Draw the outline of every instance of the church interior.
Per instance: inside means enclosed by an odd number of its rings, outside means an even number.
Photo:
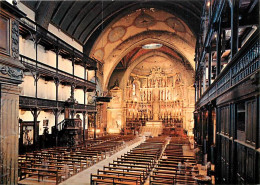
[[[157,185],[188,184],[260,184],[260,77],[259,0],[84,0],[73,1],[4,0],[0,2],[0,165],[0,184],[41,185],[66,184]]]

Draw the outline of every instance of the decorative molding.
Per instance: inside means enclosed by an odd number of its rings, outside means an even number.
[[[101,49],[97,49],[94,53],[93,57],[94,57],[98,60],[102,61],[104,56],[104,53],[103,48],[99,48]]]
[[[18,21],[14,20],[13,22],[12,20],[12,36],[11,34],[12,43],[11,47],[12,51],[12,56],[14,59],[18,59],[19,57],[19,25]]]
[[[171,17],[166,20],[167,25],[173,29],[178,32],[186,32],[185,26],[184,26],[180,20],[174,17]]]
[[[2,74],[10,76],[12,78],[19,79],[17,80],[22,80],[23,76],[23,71],[19,69],[10,67],[9,66],[5,66],[0,64],[0,70]]]
[[[125,35],[126,31],[126,30],[123,26],[119,26],[114,28],[113,28],[108,35],[108,40],[111,42],[115,42],[119,40]]]
[[[156,20],[154,19],[155,18],[143,12],[141,12],[141,14],[135,19],[134,23],[136,27],[141,28],[146,28],[152,26],[156,24]]]

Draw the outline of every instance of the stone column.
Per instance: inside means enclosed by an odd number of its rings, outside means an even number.
[[[18,145],[19,147],[18,138],[19,133],[18,128],[19,122],[18,124],[19,112],[19,101],[20,87],[9,84],[1,84],[1,105],[0,109],[1,113],[0,120],[0,137],[1,135],[0,142],[0,184],[17,184],[18,175]]]
[[[17,184],[18,176],[18,144],[19,108],[19,95],[21,90],[18,86],[18,84],[22,83],[23,71],[24,67],[19,61],[19,23],[17,19],[25,15],[14,6],[10,4],[5,1],[0,1],[0,70],[0,98],[1,96],[0,105],[0,184]]]

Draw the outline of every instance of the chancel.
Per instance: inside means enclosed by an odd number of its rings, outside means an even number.
[[[0,184],[114,184],[127,185],[142,184],[161,185],[184,184],[260,184],[260,137],[259,56],[260,52],[259,33],[259,0],[143,0],[123,1],[117,0],[45,1],[1,0],[0,6]]]

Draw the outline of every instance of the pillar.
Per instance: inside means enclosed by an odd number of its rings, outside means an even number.
[[[231,11],[231,57],[232,57],[237,53],[238,49],[238,35],[239,19],[239,0],[232,0]]]
[[[71,85],[71,94],[70,98],[73,103],[72,107],[73,105],[73,109],[71,110],[70,111],[70,115],[71,117],[69,118],[73,119],[75,114],[74,107],[75,100],[74,95],[75,85],[73,82]]]
[[[53,111],[53,113],[55,117],[55,131],[56,129],[55,134],[55,146],[58,146],[58,134],[57,136],[58,132],[57,133],[58,129],[58,119],[60,114],[60,110],[57,108],[56,107]]]
[[[96,115],[97,113],[95,111],[94,116],[94,139],[96,139],[96,132],[97,128],[96,119]]]
[[[216,75],[219,75],[221,71],[221,56],[222,54],[221,49],[222,51],[221,42],[221,17],[217,26],[218,27],[217,30],[217,41],[216,45],[217,49],[217,64]]]
[[[38,117],[40,113],[40,110],[38,108],[34,108],[31,112],[33,116],[34,123],[33,128],[33,145],[35,150],[39,149],[38,148],[38,143],[39,139],[38,141],[39,133],[39,124]]]
[[[83,117],[83,143],[85,143],[85,130],[86,126],[85,128],[86,120],[86,112],[85,111],[82,113]]]
[[[19,62],[19,23],[18,19],[25,16],[23,13],[14,6],[5,1],[0,1],[0,44],[1,48],[0,53],[0,69],[1,67],[0,76],[0,135],[0,184],[17,184],[18,176],[18,147],[19,143],[18,138],[19,130],[18,132],[19,124],[19,95],[22,89],[18,87],[18,84],[22,83],[23,73],[24,66]]]
[[[59,99],[59,95],[58,97],[59,93],[59,86],[60,82],[58,78],[54,78],[54,81],[56,89],[56,103],[58,103]],[[55,121],[55,126],[57,126],[56,122]],[[58,104],[57,105],[58,107]]]
[[[210,87],[211,83],[211,72],[212,64],[211,66],[212,62],[212,57],[211,48],[211,44],[208,49],[208,55],[209,53],[208,62],[208,87]]]

